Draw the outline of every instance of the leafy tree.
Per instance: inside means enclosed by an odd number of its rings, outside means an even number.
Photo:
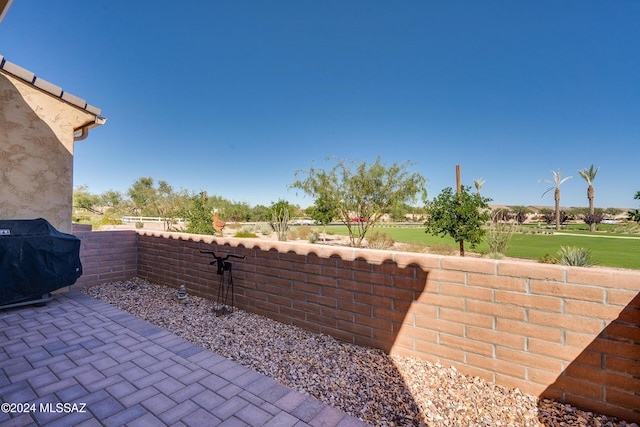
[[[631,220],[635,221],[640,223],[640,209],[636,209],[628,211],[628,219]],[[634,199],[639,200],[640,200],[640,191],[638,191],[634,197]]]
[[[522,224],[527,220],[529,212],[530,214],[532,210],[525,206],[523,206],[517,205],[519,206],[514,206],[512,207],[512,211],[514,215],[514,219],[519,223],[517,224]]]
[[[589,202],[589,213],[592,219],[595,212],[594,209],[594,200],[595,194],[593,186],[593,181],[594,181],[599,170],[599,167],[595,168],[593,164],[592,164],[589,169],[584,169],[577,171],[580,175],[588,184],[587,195]],[[590,231],[595,231],[595,222],[589,223]]]
[[[399,203],[414,201],[418,193],[426,194],[424,187],[426,181],[419,173],[409,173],[410,161],[402,164],[393,163],[390,167],[384,166],[379,156],[373,164],[349,162],[340,159],[331,170],[311,168],[309,170],[296,172],[297,177],[304,174],[307,178],[297,180],[292,184],[292,188],[298,188],[316,199],[322,198],[328,204],[335,207],[339,218],[347,227],[351,246],[360,247],[367,232],[372,229],[383,214],[388,213],[393,206]],[[359,218],[353,222],[351,218]]]
[[[98,208],[101,201],[99,196],[89,193],[89,187],[85,185],[79,185],[73,192],[73,206],[80,209],[84,209],[90,212],[98,214],[103,214]]]
[[[187,221],[187,226],[185,230],[188,233],[212,235],[216,235],[212,220],[212,211],[211,202],[206,198],[206,193],[202,192],[197,195],[192,195],[189,199],[188,204],[184,207],[180,213],[183,218]]]
[[[557,213],[551,210],[545,210],[541,211],[541,215],[545,222],[549,225],[557,221],[561,224],[563,224],[569,219],[569,215],[564,211],[562,210]]]
[[[168,182],[162,180],[158,181],[157,188],[154,184],[154,179],[151,177],[141,177],[133,183],[128,192],[128,194],[132,201],[134,209],[139,215],[146,216],[156,216],[164,218],[165,222],[165,229],[171,229],[176,217],[188,202],[189,197],[186,191],[176,192]]]
[[[512,220],[514,216],[512,212],[508,209],[502,208],[495,208],[491,214],[491,218],[493,222],[507,222]]]
[[[317,222],[323,225],[324,231],[326,234],[326,225],[332,222],[338,213],[337,207],[324,197],[322,195],[316,199],[315,204],[312,208],[310,214],[311,218]]]
[[[572,178],[572,175],[564,178],[561,177],[562,173],[560,169],[557,171],[551,171],[553,176],[553,182],[549,180],[539,180],[539,182],[547,182],[552,183],[555,185],[549,188],[542,194],[542,198],[547,193],[555,188],[554,198],[555,202],[555,218],[556,230],[559,230],[561,222],[560,219],[560,185],[566,181]]]
[[[249,219],[250,221],[261,222],[267,222],[271,220],[269,207],[262,205],[257,205],[250,210]]]
[[[488,203],[491,199],[482,197],[478,193],[470,194],[470,187],[461,186],[461,191],[455,194],[450,186],[446,188],[432,201],[427,203],[428,220],[425,224],[427,233],[442,236],[449,235],[457,242],[470,242],[472,249],[481,242],[486,232],[483,228],[484,223],[490,219],[488,211]],[[464,246],[460,243],[460,255],[464,257]]]
[[[595,231],[595,228],[596,224],[600,224],[604,218],[605,216],[603,212],[596,212],[592,213],[588,213],[583,216],[583,221],[590,226],[590,231]]]

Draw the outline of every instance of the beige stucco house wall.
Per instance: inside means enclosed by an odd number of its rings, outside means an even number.
[[[88,104],[83,100],[40,78],[0,56],[0,219],[22,219],[45,218],[60,231],[72,233],[73,156],[74,142],[86,138],[90,129],[104,123],[105,119],[100,116],[100,110]]]

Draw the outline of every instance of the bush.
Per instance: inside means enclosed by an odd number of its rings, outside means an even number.
[[[428,248],[424,243],[418,242],[413,242],[409,243],[403,243],[399,245],[398,250],[403,252],[426,253],[428,252]]]
[[[489,253],[492,258],[499,259],[498,255],[505,253],[509,246],[512,236],[516,230],[515,223],[503,222],[496,220],[489,225],[487,235],[487,243],[489,247]]]
[[[444,244],[436,244],[429,247],[429,253],[443,255],[453,255],[457,252],[457,248],[453,246]]]
[[[254,229],[255,231],[260,233],[261,234],[266,236],[270,235],[273,231],[273,230],[270,224],[265,222],[260,222],[255,224]]]
[[[387,249],[393,246],[395,242],[391,235],[389,233],[374,231],[370,235],[368,241],[368,247],[374,249]]]
[[[241,230],[237,232],[236,232],[234,236],[234,237],[243,238],[257,238],[258,236],[254,233],[250,231],[246,230]]]
[[[142,229],[144,227],[144,223],[140,221],[135,223],[135,227],[138,229]]]
[[[298,238],[306,240],[310,238],[308,237],[316,231],[311,227],[306,225],[302,225],[297,227],[296,228],[296,233]]]
[[[559,264],[572,266],[576,266],[589,267],[593,265],[591,251],[585,248],[577,247],[561,247],[557,254],[556,258]]]
[[[314,230],[309,234],[307,238],[310,243],[315,243],[318,241],[319,237],[318,232]]]
[[[548,254],[545,254],[545,255],[539,258],[538,257],[538,262],[543,263],[553,264],[557,264],[559,262],[558,261],[555,257]]]

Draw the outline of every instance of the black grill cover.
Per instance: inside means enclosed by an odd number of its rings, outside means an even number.
[[[79,256],[80,244],[80,239],[72,235],[59,232],[47,221],[41,218],[32,220],[0,220],[0,305],[6,305],[39,298],[50,292],[73,284],[82,274],[82,267]]]

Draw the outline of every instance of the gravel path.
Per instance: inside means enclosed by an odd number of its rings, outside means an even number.
[[[316,334],[257,315],[238,310],[229,315],[215,317],[213,301],[191,296],[187,305],[179,303],[175,289],[135,279],[130,281],[106,283],[83,290],[88,294],[118,307],[194,343],[262,373],[296,390],[313,396],[373,425],[390,426],[604,426],[637,427],[634,423],[627,423],[549,400],[538,401],[535,397],[470,376],[462,375],[453,368],[414,359],[387,355],[380,350],[344,343],[326,335]]]

